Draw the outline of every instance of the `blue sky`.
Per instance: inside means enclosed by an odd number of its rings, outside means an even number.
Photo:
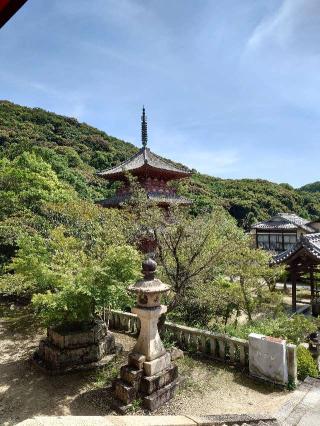
[[[36,106],[62,114],[73,116],[112,135],[140,145],[140,117],[142,104],[146,104],[149,126],[149,145],[153,151],[183,163],[204,173],[225,178],[261,178],[299,186],[319,179],[320,97],[320,0],[49,0],[30,0],[0,32],[0,77],[1,97],[23,105]]]

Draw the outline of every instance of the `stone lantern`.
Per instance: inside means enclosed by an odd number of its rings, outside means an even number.
[[[160,338],[157,325],[160,316],[167,311],[167,307],[160,304],[162,294],[166,293],[170,290],[170,286],[161,282],[161,280],[155,278],[157,263],[149,257],[142,265],[142,270],[144,277],[133,285],[129,287],[129,291],[137,295],[137,305],[131,310],[140,318],[140,332],[136,344],[133,349],[128,358],[128,364],[121,367],[120,376],[113,384],[115,396],[119,403],[116,407],[125,412],[130,406],[134,399],[141,398],[144,407],[153,411],[173,397],[178,381],[178,369],[171,361],[171,357],[169,352],[167,352]]]

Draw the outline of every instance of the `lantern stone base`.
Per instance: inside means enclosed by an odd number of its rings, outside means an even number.
[[[142,400],[142,406],[151,411],[155,410],[173,397],[178,384],[178,370],[177,366],[171,363],[170,354],[168,353],[159,358],[149,362],[143,362],[142,365],[136,365],[134,361],[138,358],[137,354],[131,354],[128,364],[121,367],[120,374],[120,378],[113,381],[113,391],[116,399],[115,408],[122,413],[127,412],[133,401],[139,398]]]
[[[74,371],[101,367],[107,364],[117,353],[121,352],[122,347],[115,344],[114,336],[111,332],[107,331],[106,325],[100,320],[92,324],[84,326],[80,329],[66,330],[59,328],[48,328],[47,333],[47,338],[40,341],[39,347],[35,353],[33,359],[34,363],[43,370],[51,374],[61,374]]]

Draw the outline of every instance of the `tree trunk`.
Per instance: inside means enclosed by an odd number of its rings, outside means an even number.
[[[250,302],[247,295],[245,288],[244,278],[242,277],[240,277],[240,283],[241,291],[243,296],[244,302],[245,307],[249,322],[250,321],[252,321],[252,316]]]

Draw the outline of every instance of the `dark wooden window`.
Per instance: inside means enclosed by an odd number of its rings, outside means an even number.
[[[281,252],[292,248],[297,241],[297,237],[296,233],[280,233],[282,232],[275,233],[269,232],[271,233],[257,233],[256,238],[257,248],[260,248],[277,252]]]
[[[284,251],[289,249],[292,248],[297,241],[297,237],[296,234],[283,234],[283,249]]]
[[[269,250],[269,234],[257,234],[257,248],[261,248],[264,249]]]

